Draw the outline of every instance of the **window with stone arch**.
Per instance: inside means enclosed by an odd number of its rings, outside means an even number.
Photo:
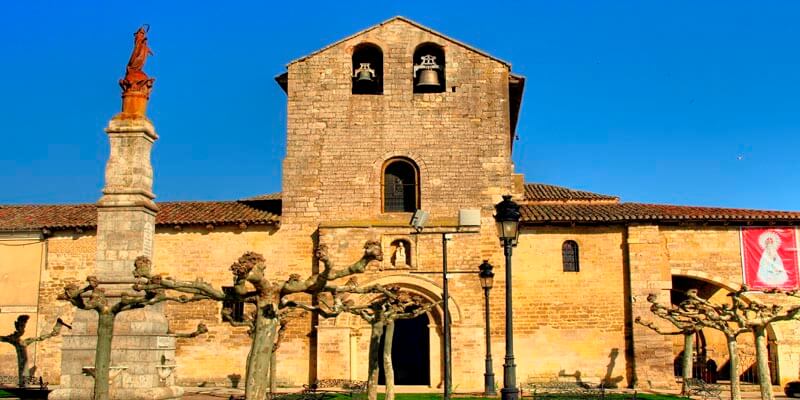
[[[579,263],[579,249],[578,245],[575,241],[571,240],[566,240],[562,245],[562,254],[563,272],[579,272],[580,268]]]
[[[439,93],[444,92],[446,87],[445,74],[446,61],[444,49],[437,44],[428,42],[420,44],[415,50],[413,56],[414,71],[413,72],[413,93]]]
[[[419,171],[417,166],[412,160],[405,158],[394,158],[388,160],[384,165],[382,177],[383,195],[383,212],[413,212],[420,207],[419,190]]]
[[[352,94],[383,94],[383,54],[381,49],[376,45],[369,43],[363,43],[356,46],[353,51],[351,73],[352,71]]]

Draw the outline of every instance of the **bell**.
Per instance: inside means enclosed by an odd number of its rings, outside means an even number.
[[[424,69],[418,72],[420,73],[418,82],[416,86],[441,86],[438,77],[438,71],[431,69]]]
[[[372,75],[369,71],[363,70],[359,70],[358,72],[357,70],[357,75],[356,80],[360,82],[369,82],[373,81]]]
[[[360,63],[360,67],[355,70],[353,75],[356,79],[357,82],[372,82],[376,74],[375,70],[370,68],[370,63]]]

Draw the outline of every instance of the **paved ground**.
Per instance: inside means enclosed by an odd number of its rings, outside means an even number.
[[[233,394],[243,394],[243,390],[218,387],[184,387],[185,393],[181,400],[214,400],[227,399]],[[412,387],[411,390],[400,390],[401,394],[410,392],[417,393],[439,393],[439,390],[422,387]],[[755,400],[760,399],[760,395],[758,391],[748,390],[742,393],[743,400]],[[300,392],[303,388],[280,388],[281,392],[295,393]],[[775,391],[775,399],[788,400],[782,391]],[[659,391],[655,393],[670,394],[677,395],[678,391]],[[729,398],[729,394],[724,391],[720,397],[724,400]],[[381,386],[379,393],[383,391]]]
[[[181,398],[184,400],[211,400],[228,399],[231,394],[243,394],[243,391],[238,389],[207,387],[209,388],[193,387],[185,387],[185,395]],[[416,387],[409,391],[400,389],[400,393],[408,392],[419,393],[439,393],[439,390],[427,388]],[[743,400],[755,400],[760,399],[760,392],[749,390],[742,393]],[[303,388],[283,388],[279,391],[293,393],[299,392]],[[776,399],[789,400],[782,391],[776,391],[775,394]],[[677,395],[680,391],[658,391],[652,393],[672,394]],[[723,392],[721,398],[724,400],[729,398],[728,392]],[[379,393],[383,392],[381,387]]]

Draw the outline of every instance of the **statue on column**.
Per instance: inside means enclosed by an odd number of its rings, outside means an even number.
[[[149,25],[143,25],[134,34],[134,47],[127,66],[125,77],[119,81],[120,86],[122,90],[123,103],[122,112],[117,118],[127,119],[144,118],[147,104],[152,87],[155,79],[147,76],[143,69],[147,57],[154,54],[148,46],[147,35],[149,31]]]

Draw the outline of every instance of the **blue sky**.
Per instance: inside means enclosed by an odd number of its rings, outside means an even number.
[[[108,147],[103,127],[120,108],[118,81],[123,75],[136,27],[151,23],[150,44],[155,53],[144,69],[157,80],[148,111],[161,137],[154,148],[155,190],[159,200],[235,199],[279,190],[285,141],[285,96],[273,80],[289,61],[395,15],[405,16],[512,63],[514,72],[528,77],[513,160],[528,182],[542,182],[619,195],[623,201],[800,210],[800,54],[798,50],[800,2],[690,1],[481,2],[429,1],[380,2],[244,2],[116,1],[54,2],[33,1],[5,3],[0,18],[0,74],[4,81],[0,105],[0,203],[60,203],[93,202],[99,199]]]

